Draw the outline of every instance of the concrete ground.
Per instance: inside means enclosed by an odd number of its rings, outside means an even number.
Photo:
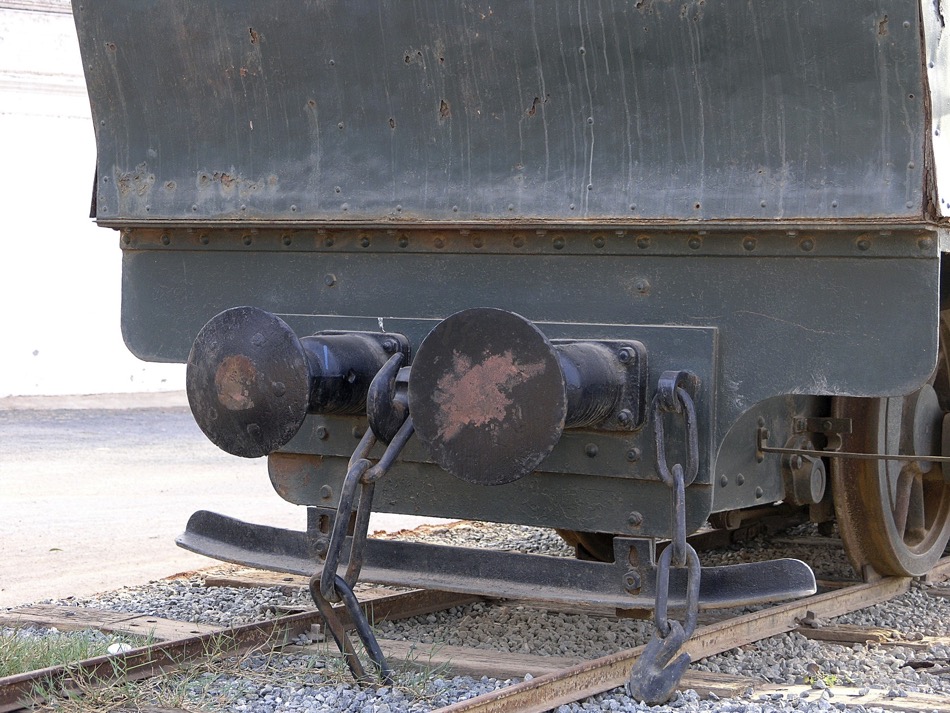
[[[271,489],[265,459],[248,460],[227,455],[208,442],[193,421],[183,393],[172,393],[68,397],[8,397],[0,400],[0,607],[19,605],[48,598],[89,595],[213,565],[215,561],[180,549],[173,543],[194,510],[207,509],[261,524],[304,529],[305,510],[284,501]],[[375,515],[370,528],[394,530],[434,521],[399,516]]]

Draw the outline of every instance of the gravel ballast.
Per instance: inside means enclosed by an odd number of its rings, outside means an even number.
[[[701,698],[693,691],[679,692],[667,705],[651,708],[631,699],[620,689],[555,709],[560,713],[587,711],[819,711],[840,709],[844,704],[834,688],[843,686],[880,690],[894,698],[915,694],[950,695],[950,649],[940,645],[928,647],[829,644],[788,633],[693,663],[693,669],[742,676],[779,684],[808,684],[804,694],[754,694],[729,699]],[[250,656],[220,673],[209,673],[194,688],[194,706],[201,709],[272,713],[285,711],[387,713],[427,711],[520,681],[448,676],[438,671],[398,672],[396,686],[362,688],[352,683],[331,644],[306,638],[293,653]],[[653,622],[539,610],[521,603],[476,603],[412,619],[377,624],[379,638],[541,655],[593,658],[648,642]],[[123,589],[95,597],[59,603],[218,625],[238,624],[275,616],[285,609],[313,605],[306,591],[204,587],[200,576]],[[950,598],[932,595],[928,586],[914,584],[909,592],[895,599],[827,622],[898,629],[909,641],[925,636],[950,637]],[[500,547],[538,553],[570,556],[570,550],[550,531],[516,526],[463,523],[402,535],[444,544]],[[812,564],[819,577],[846,579],[854,576],[838,544],[815,546],[813,531],[806,526],[790,534],[811,538],[809,546],[770,545],[767,538],[701,555],[704,565],[768,557],[797,556]]]

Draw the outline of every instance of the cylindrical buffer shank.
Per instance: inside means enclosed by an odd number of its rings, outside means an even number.
[[[611,342],[563,340],[554,345],[535,324],[516,314],[499,309],[475,308],[454,314],[435,327],[422,343],[414,360],[408,386],[409,410],[418,436],[434,461],[459,478],[478,484],[491,485],[512,482],[532,472],[554,448],[566,427],[600,427],[629,430],[639,423],[640,384],[643,375],[642,344],[625,341],[620,349]]]
[[[359,413],[365,408],[367,391],[374,376],[392,354],[398,351],[408,352],[408,341],[400,335],[368,333],[322,333],[300,339],[286,323],[275,315],[254,307],[237,307],[225,311],[211,319],[198,334],[189,356],[186,374],[186,386],[190,406],[197,423],[210,440],[227,452],[244,457],[261,457],[288,443],[299,430],[308,413]]]

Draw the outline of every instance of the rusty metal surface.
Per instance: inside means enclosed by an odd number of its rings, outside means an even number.
[[[372,380],[389,357],[398,352],[408,356],[409,347],[405,338],[398,334],[352,332],[344,333],[325,332],[300,338],[282,319],[262,309],[244,306],[230,308],[213,317],[201,329],[189,353],[186,376],[186,386],[191,409],[202,431],[219,447],[232,454],[252,458],[268,454],[289,442],[301,427],[308,413],[359,414],[365,412],[367,395]]]
[[[448,317],[430,332],[417,350],[408,389],[409,407],[419,438],[434,461],[460,479],[483,485],[499,485],[517,480],[533,471],[556,446],[564,427],[568,403],[564,379],[553,345],[535,325],[516,314],[496,309],[471,309]]]
[[[311,386],[305,352],[298,338],[282,319],[253,307],[239,307],[223,312],[210,320],[199,333],[189,354],[186,381],[189,403],[198,424],[211,441],[227,452],[245,457],[257,457],[265,455],[290,440],[300,427],[307,413]]]
[[[911,585],[909,578],[887,578],[871,584],[862,584],[752,613],[699,628],[687,646],[692,657],[697,659],[792,630],[809,611],[820,617],[834,617],[888,600],[907,591]],[[539,713],[610,690],[624,684],[631,666],[646,647],[640,646],[610,655],[552,674],[548,674],[438,709],[435,713]]]
[[[127,3],[97,0],[74,6],[98,143],[97,217],[102,223],[168,221],[550,221],[826,217],[922,217],[927,94],[917,1],[829,0],[811,3],[607,2],[595,8],[568,3],[473,3],[329,2]]]
[[[0,678],[0,713],[19,710],[41,700],[41,692],[67,689],[79,679],[106,683],[120,678],[134,680],[152,676],[177,667],[190,660],[206,657],[212,652],[230,652],[235,654],[266,645],[285,643],[324,620],[319,612],[315,610],[281,617],[272,620],[251,623],[138,648],[123,654],[97,657],[63,666],[53,667]],[[407,618],[469,603],[476,598],[445,592],[419,590],[399,593],[362,602],[363,608],[374,621]],[[344,610],[340,616],[344,627],[351,627],[349,616]]]

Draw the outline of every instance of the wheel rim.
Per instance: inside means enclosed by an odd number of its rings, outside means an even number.
[[[950,486],[944,480],[940,465],[917,461],[912,462],[832,459],[832,489],[839,530],[850,560],[856,571],[868,577],[867,566],[882,575],[919,576],[930,570],[943,553],[950,535]],[[939,454],[942,415],[950,409],[950,371],[947,367],[947,325],[941,322],[939,366],[931,380],[915,393],[905,397],[882,399],[835,399],[834,415],[852,420],[852,433],[843,440],[843,450],[874,453]]]

